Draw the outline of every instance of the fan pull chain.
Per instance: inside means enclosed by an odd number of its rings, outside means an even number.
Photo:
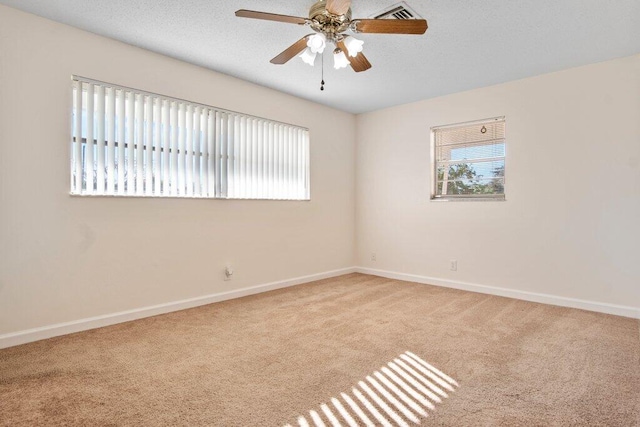
[[[324,87],[325,83],[324,78],[324,56],[325,55],[321,54],[321,83],[320,90],[323,91],[324,91]]]

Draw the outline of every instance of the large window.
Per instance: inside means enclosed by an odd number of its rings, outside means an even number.
[[[432,199],[448,200],[463,199],[470,199],[479,200],[483,199],[504,200],[505,196],[505,121],[504,117],[485,120],[432,128],[433,166],[433,176]]]
[[[308,200],[310,196],[309,187],[309,131],[304,128],[101,82],[73,77],[73,119],[71,145],[71,194],[122,196]]]

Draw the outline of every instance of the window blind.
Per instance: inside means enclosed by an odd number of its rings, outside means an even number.
[[[71,149],[71,195],[90,195],[250,199],[309,200],[309,131],[304,128],[204,105],[78,77],[73,77],[73,107]]]
[[[432,129],[434,144],[434,183],[433,198],[495,198],[504,199],[505,167],[505,154],[506,146],[504,117],[435,128]]]

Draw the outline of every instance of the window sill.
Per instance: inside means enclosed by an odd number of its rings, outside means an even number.
[[[503,202],[507,200],[504,195],[501,196],[493,196],[463,197],[431,197],[430,200],[432,202],[478,202],[482,201],[487,202]]]
[[[152,199],[156,200],[161,199],[173,199],[202,200],[218,200],[241,201],[265,201],[288,202],[310,202],[311,198],[303,199],[280,199],[273,198],[269,199],[265,198],[241,198],[219,197],[189,196],[167,195],[156,196],[132,194],[85,194],[71,193],[68,194],[73,198],[99,198],[142,199]]]

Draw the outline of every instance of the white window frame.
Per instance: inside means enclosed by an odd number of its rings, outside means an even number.
[[[431,158],[430,165],[430,177],[431,183],[430,200],[447,202],[450,201],[506,201],[506,159],[507,155],[506,116],[500,116],[498,117],[471,121],[439,126],[431,127],[430,132],[430,154]],[[497,122],[502,122],[505,128],[504,147],[504,157],[500,157],[504,163],[504,170],[502,179],[503,185],[503,193],[473,194],[449,195],[438,194],[438,177],[437,175],[438,167],[436,133],[441,130],[455,129],[473,126],[481,126],[484,124],[493,124]]]
[[[73,105],[72,110],[70,195],[84,196],[165,197],[270,200],[310,200],[310,162],[309,129],[302,127],[171,97],[77,76],[72,76]],[[92,119],[88,120],[87,108],[93,110]],[[87,144],[88,133],[92,134],[93,144]],[[89,176],[94,185],[88,186]],[[93,161],[91,166],[88,155]]]

